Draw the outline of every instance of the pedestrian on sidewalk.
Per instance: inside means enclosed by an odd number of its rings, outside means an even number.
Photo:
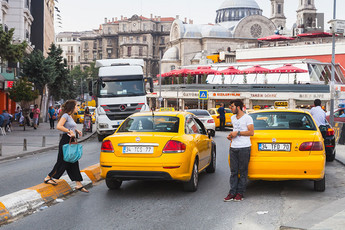
[[[248,114],[244,113],[243,108],[243,102],[239,100],[235,100],[231,102],[231,110],[234,115],[230,118],[233,124],[233,131],[228,135],[227,139],[230,140],[230,169],[231,173],[230,178],[230,190],[228,196],[224,198],[224,201],[242,201],[246,188],[248,172],[248,166],[250,158],[251,146],[250,136],[254,136],[254,129],[253,120]]]
[[[220,126],[220,130],[223,131],[224,131],[225,127],[225,110],[224,105],[222,102],[220,106],[217,110],[218,114],[219,112]]]
[[[56,117],[55,116],[55,110],[53,106],[50,106],[48,111],[50,124],[50,129],[54,129],[54,122]]]
[[[37,129],[38,122],[40,113],[40,109],[39,109],[37,104],[35,104],[34,108],[32,112],[33,112],[33,121],[34,129]]]
[[[77,125],[73,119],[72,114],[78,111],[77,102],[74,100],[68,100],[62,107],[61,115],[59,115],[59,120],[57,124],[57,129],[63,132],[63,134],[59,144],[58,156],[57,161],[52,170],[44,180],[44,183],[53,185],[57,185],[57,182],[53,179],[59,179],[63,174],[66,170],[68,175],[71,180],[76,182],[76,189],[80,191],[88,193],[89,191],[85,188],[83,186],[81,182],[83,179],[80,172],[79,165],[78,161],[74,163],[65,162],[63,159],[63,153],[62,146],[69,143],[71,138],[73,139],[77,137],[75,137],[75,132],[82,136],[82,132],[76,129]]]

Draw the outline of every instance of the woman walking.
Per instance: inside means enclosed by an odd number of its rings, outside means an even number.
[[[68,100],[62,107],[62,111],[59,116],[59,120],[57,125],[57,129],[63,132],[63,134],[59,144],[58,156],[56,164],[52,170],[44,180],[44,183],[53,185],[57,185],[57,182],[53,179],[59,179],[63,174],[66,171],[71,180],[76,182],[76,189],[80,191],[88,193],[89,191],[85,188],[83,186],[81,182],[83,179],[80,172],[79,166],[79,162],[71,163],[65,162],[63,159],[63,153],[62,146],[69,143],[70,138],[75,138],[75,131],[80,137],[83,133],[76,129],[76,124],[71,115],[78,111],[77,102],[74,100]]]
[[[50,124],[50,129],[54,129],[55,112],[55,110],[53,106],[50,106],[48,111]]]

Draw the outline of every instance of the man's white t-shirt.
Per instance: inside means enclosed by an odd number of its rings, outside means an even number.
[[[324,125],[326,125],[326,115],[325,111],[320,107],[322,106],[315,106],[317,107],[313,107],[310,111],[311,114],[316,122],[317,126]]]
[[[252,125],[253,124],[253,120],[248,114],[244,114],[240,119],[237,119],[235,114],[231,118],[231,119],[233,126],[233,131],[236,132],[240,131],[240,132],[244,131],[248,131],[248,125]],[[231,148],[243,148],[250,147],[251,145],[250,136],[236,136],[236,137],[232,139]]]

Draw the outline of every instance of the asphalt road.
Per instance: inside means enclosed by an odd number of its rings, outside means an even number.
[[[229,188],[229,170],[227,159],[229,142],[225,139],[227,132],[217,132],[215,140],[217,144],[217,169],[215,174],[202,173],[200,176],[199,187],[195,193],[184,192],[181,183],[173,182],[132,181],[124,182],[120,190],[114,191],[108,190],[103,180],[92,187],[89,194],[78,192],[64,199],[64,202],[55,204],[0,228],[5,230],[10,229],[33,229],[37,230],[56,229],[207,229],[278,229],[281,225],[286,225],[323,206],[344,197],[345,174],[345,167],[336,162],[327,163],[326,173],[327,179],[325,192],[313,192],[313,181],[287,181],[281,182],[251,181],[248,185],[245,200],[241,202],[223,202],[223,198],[227,195]],[[13,162],[0,163],[1,173],[4,166],[10,168],[12,172],[19,172],[23,166],[26,174],[11,177],[15,180],[25,181],[24,179],[31,181],[31,186],[36,181],[40,182],[50,167],[41,165],[52,164],[53,158],[47,159],[51,152],[38,157],[30,157]],[[98,159],[98,153],[91,153],[101,145],[94,139],[89,141],[87,151],[92,150],[84,155],[82,165],[87,166],[85,163],[95,164]],[[18,186],[18,181],[5,181],[10,186]],[[1,184],[5,183],[3,174],[1,174]]]

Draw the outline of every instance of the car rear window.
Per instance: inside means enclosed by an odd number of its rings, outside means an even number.
[[[84,111],[78,111],[78,115],[84,115]]]
[[[305,113],[293,112],[265,112],[263,113],[254,113],[248,114],[253,118],[254,126],[254,130],[316,130],[316,126],[310,115]]]
[[[179,123],[179,119],[178,117],[166,116],[141,116],[139,117],[131,117],[127,118],[118,130],[117,132],[174,132],[178,133]]]
[[[209,111],[203,110],[188,110],[186,111],[195,114],[193,115],[200,116],[209,116],[211,115],[207,112]]]

